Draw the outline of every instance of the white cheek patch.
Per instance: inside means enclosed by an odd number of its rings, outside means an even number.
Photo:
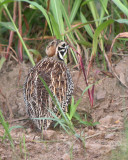
[[[67,53],[67,48],[64,53],[63,58]]]
[[[57,50],[57,55],[60,60],[64,60],[64,58],[63,58],[67,53],[68,49],[68,45],[65,44],[67,43],[60,43],[57,47],[56,52]]]
[[[59,51],[59,57],[62,61],[63,59],[63,57]]]

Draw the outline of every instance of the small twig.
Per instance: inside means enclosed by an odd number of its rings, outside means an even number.
[[[31,41],[42,40],[42,38],[45,39],[51,39],[52,40],[56,38],[53,36],[45,36],[43,37],[42,35],[41,37],[35,38],[30,38],[24,37],[23,40],[26,41]]]
[[[29,120],[29,117],[27,116],[25,117],[24,117],[16,119],[12,119],[7,122],[9,123],[17,122],[18,121]]]
[[[8,45],[7,52],[6,59],[8,59],[10,48],[12,44],[14,33],[14,31],[10,31],[9,44]],[[13,13],[13,17],[14,23],[16,21],[16,17],[17,7],[17,2],[14,2]]]
[[[120,98],[128,98],[128,95],[121,95]]]
[[[120,111],[122,111],[128,109],[128,107],[124,107],[126,108],[121,108]]]
[[[84,138],[87,139],[92,138],[98,136],[102,134],[104,132],[101,132],[97,133],[93,135],[86,137]]]

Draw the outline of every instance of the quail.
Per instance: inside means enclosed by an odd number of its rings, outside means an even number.
[[[68,105],[70,102],[74,87],[74,86],[71,75],[69,70],[64,62],[64,57],[68,51],[68,45],[66,42],[59,40],[52,40],[54,41],[50,42],[46,48],[46,54],[47,56],[40,61],[32,68],[28,74],[23,87],[23,91],[25,104],[27,113],[34,123],[38,129],[43,130],[47,130],[52,122],[52,120],[47,119],[48,118],[53,118],[53,116],[51,112],[55,113],[57,117],[60,117],[60,115],[56,105],[54,103],[51,97],[47,91],[40,78],[41,76],[46,83],[54,97],[56,97],[61,107],[64,112],[67,112],[68,108]],[[39,119],[42,117],[45,117],[46,119]],[[38,118],[38,119],[34,119],[34,118]]]

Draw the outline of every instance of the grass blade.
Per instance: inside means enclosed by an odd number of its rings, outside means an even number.
[[[0,71],[3,65],[6,60],[6,58],[5,57],[1,57],[0,62]]]
[[[107,9],[108,1],[108,0],[103,1],[101,0],[100,1],[103,7],[102,6],[100,16],[100,20],[99,24],[101,24],[103,20],[102,20],[104,16],[105,12],[108,16],[109,14],[109,13]]]
[[[92,39],[93,37],[93,33],[89,25],[85,25],[84,27],[87,32]],[[87,21],[85,17],[82,12],[80,12],[80,16],[82,23],[87,23]]]
[[[63,3],[59,0],[53,0],[49,3],[52,3],[50,4],[52,11],[52,12],[54,16],[55,20],[57,23],[59,27],[59,31],[61,35],[62,34],[64,33],[64,24],[61,10],[60,7],[61,9],[60,4],[61,3]]]
[[[0,111],[0,122],[2,125],[5,131],[5,133],[7,136],[10,142],[12,148],[14,149],[14,145],[13,140],[10,133],[9,129],[9,125],[8,127],[6,120],[5,122],[1,109]]]
[[[82,0],[75,0],[74,5],[73,3],[73,7],[71,11],[70,18],[70,23],[72,24],[73,21],[77,13],[80,6]]]
[[[74,133],[74,128],[71,123],[66,116],[63,111],[59,102],[57,98],[53,96],[52,92],[51,92],[46,83],[43,79],[43,78],[39,76],[39,77],[46,89],[49,94],[54,102],[54,103],[57,107],[57,108],[60,112],[66,123],[70,128],[73,133]]]
[[[107,21],[106,21],[100,25],[99,26],[95,31],[93,39],[93,43],[92,56],[94,56],[96,54],[98,42],[98,38],[101,33],[102,30],[106,28],[106,27],[114,22],[115,21],[111,19]]]
[[[12,23],[13,22],[0,22],[0,25],[10,30],[15,31],[16,31]]]
[[[55,35],[57,39],[62,39],[62,37],[59,30],[59,27],[52,14],[50,12],[49,14],[52,25],[54,34]]]
[[[128,8],[119,0],[112,0],[119,9],[128,17]]]

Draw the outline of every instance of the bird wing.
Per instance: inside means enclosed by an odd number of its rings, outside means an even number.
[[[51,113],[47,111],[50,109],[51,110],[58,116],[59,114],[58,110],[47,91],[40,78],[41,76],[51,91],[54,97],[58,97],[57,98],[64,112],[66,112],[68,103],[67,100],[67,92],[68,88],[67,81],[67,75],[66,73],[67,69],[64,63],[51,58],[46,58],[41,61],[34,67],[33,67],[28,75],[28,76],[24,85],[24,94],[27,110],[28,113],[31,118],[40,117],[51,117]],[[39,126],[41,123],[41,121],[38,123],[40,123]]]

